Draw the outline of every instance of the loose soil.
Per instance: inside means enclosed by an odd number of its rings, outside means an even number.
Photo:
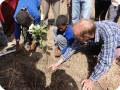
[[[81,84],[80,84],[82,80],[88,77],[91,73],[96,63],[96,57],[94,57],[99,48],[91,46],[85,49],[82,47],[66,62],[61,65],[58,69],[59,70],[53,71],[48,69],[48,66],[52,64],[53,63],[57,62],[60,58],[56,58],[54,57],[53,48],[54,44],[53,35],[52,31],[53,27],[50,27],[50,30],[48,31],[47,40],[47,47],[44,52],[41,48],[37,48],[37,51],[34,53],[29,53],[23,46],[21,42],[21,51],[17,53],[13,53],[0,57],[0,85],[7,90],[83,90],[80,88],[82,88]],[[95,86],[94,90],[115,90],[120,84],[120,66],[116,64],[116,60],[114,60],[113,64],[110,70],[103,75],[96,83],[95,81]],[[64,12],[67,8],[64,1],[64,3],[61,4],[61,14],[66,14],[67,10],[66,12]],[[93,18],[94,16],[94,10],[92,10],[91,15]],[[54,17],[53,16],[50,9],[50,18]]]

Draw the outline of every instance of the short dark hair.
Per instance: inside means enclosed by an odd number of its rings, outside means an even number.
[[[33,21],[29,14],[26,10],[21,10],[17,13],[16,18],[17,22],[21,25],[25,27],[31,26],[30,25],[32,22]]]
[[[56,20],[56,24],[57,26],[62,25],[67,25],[68,24],[68,20],[67,16],[63,15],[59,15]]]

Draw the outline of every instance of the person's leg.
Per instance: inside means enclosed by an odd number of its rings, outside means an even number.
[[[114,6],[111,4],[108,11],[108,20],[118,23],[117,22],[119,18],[120,12],[120,6],[118,7]]]
[[[75,24],[80,18],[80,1],[82,0],[72,0],[72,24]]]
[[[57,39],[56,37],[57,40],[58,46],[60,50],[60,51],[64,49],[63,48],[67,45],[67,41],[65,37],[62,35],[57,35]]]
[[[72,2],[71,0],[70,7],[68,7],[68,12],[67,10],[68,14],[69,22],[71,25],[72,21]]]
[[[42,0],[43,8],[43,20],[44,20],[46,25],[48,25],[48,14],[50,6],[50,1],[48,0]]]
[[[99,21],[100,14],[102,9],[101,8],[101,4],[100,0],[95,0],[95,21]]]
[[[57,38],[56,40],[57,36],[57,29],[59,28],[55,27],[54,26],[53,33],[54,43],[58,42],[57,41]]]
[[[60,10],[60,0],[55,0],[52,4],[53,14],[54,12],[54,16],[55,22],[58,16],[59,16]]]
[[[92,0],[81,0],[81,10],[82,18],[87,19],[91,18],[90,17],[90,12],[92,4]]]
[[[102,8],[100,16],[100,20],[105,20],[106,14],[111,3],[111,1],[101,1],[101,7],[102,5],[101,9]]]
[[[8,40],[5,34],[4,35],[2,24],[0,20],[0,46],[6,46],[8,42]]]

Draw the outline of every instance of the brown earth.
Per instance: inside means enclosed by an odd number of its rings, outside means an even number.
[[[94,62],[95,57],[93,57],[93,53],[89,52],[91,49],[93,51],[98,49],[97,47],[93,49],[92,47],[91,47],[85,51],[87,51],[86,55],[83,51],[82,48],[77,52],[66,62],[60,66],[58,70],[54,71],[48,70],[48,66],[58,61],[59,59],[60,58],[55,58],[53,52],[53,37],[52,28],[53,28],[52,26],[48,32],[47,39],[47,44],[48,46],[45,52],[43,52],[39,47],[35,53],[31,54],[26,50],[22,47],[22,43],[21,46],[22,50],[18,53],[15,53],[9,54],[5,56],[0,57],[0,83],[5,89],[6,90],[82,90],[81,87],[82,87],[81,84],[80,84],[83,79],[87,78],[93,69],[94,64],[95,66],[95,60]],[[116,61],[115,59],[110,70],[105,74],[95,83],[95,87],[94,90],[115,90],[120,84],[120,66],[115,63]],[[61,4],[61,14],[67,14],[65,2]],[[93,18],[94,16],[94,11],[92,8],[91,15]],[[50,18],[54,17],[53,16],[53,15],[50,10]]]

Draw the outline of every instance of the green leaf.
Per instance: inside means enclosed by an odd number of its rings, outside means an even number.
[[[49,32],[45,29],[41,30],[41,32],[47,34]]]
[[[36,25],[38,26],[34,26],[35,31],[36,30],[40,30],[40,25]]]
[[[28,32],[33,33],[36,31],[34,30],[30,30],[32,29],[28,30]]]
[[[40,38],[39,43],[42,44],[42,39],[41,40]]]
[[[33,34],[32,33],[32,37],[35,37],[37,35]]]
[[[35,43],[39,43],[39,40],[35,40]]]
[[[45,47],[46,45],[46,41],[44,39],[42,42],[42,46]]]

